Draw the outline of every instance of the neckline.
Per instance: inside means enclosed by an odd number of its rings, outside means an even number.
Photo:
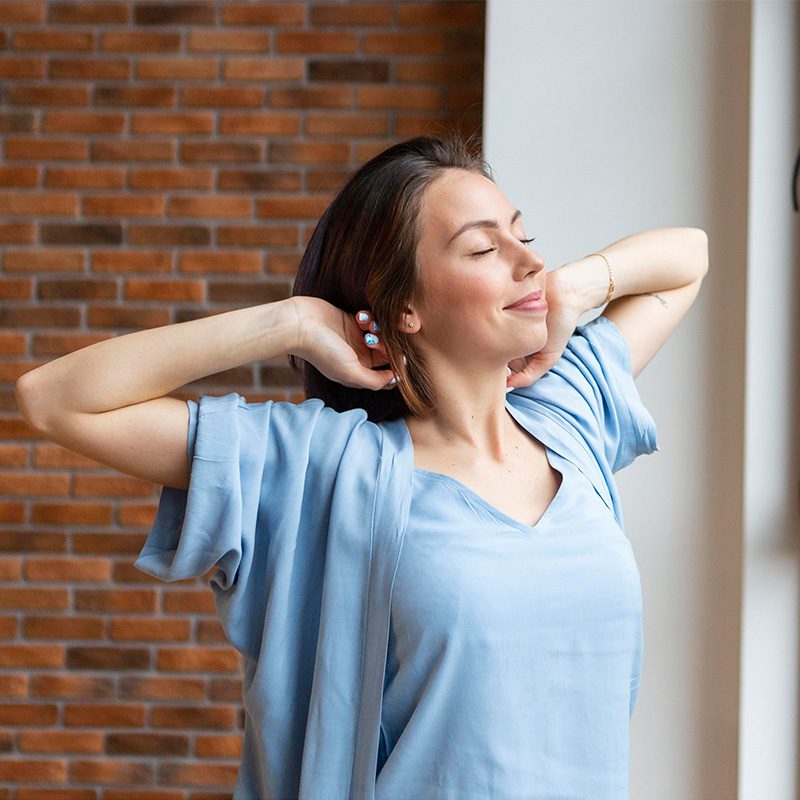
[[[556,452],[532,430],[528,420],[506,399],[505,404],[506,410],[531,438],[535,439],[544,449],[547,461],[551,468],[561,475],[559,487],[550,502],[534,525],[529,525],[511,516],[492,504],[481,495],[458,479],[448,474],[428,470],[413,465],[414,455],[414,446],[410,431],[404,418],[398,418],[410,446],[412,457],[412,471],[439,481],[465,494],[472,500],[478,503],[493,516],[521,531],[529,534],[538,533],[546,525],[557,506],[561,504],[567,477],[566,460]],[[560,460],[560,466],[553,463],[552,455]]]

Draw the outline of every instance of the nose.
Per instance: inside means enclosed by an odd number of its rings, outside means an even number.
[[[527,271],[532,271],[537,272],[542,270],[545,266],[544,260],[542,256],[528,245],[519,242],[519,246],[521,250],[517,263]]]

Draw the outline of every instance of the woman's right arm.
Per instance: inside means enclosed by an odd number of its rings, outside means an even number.
[[[126,334],[82,348],[27,372],[16,381],[16,400],[23,417],[48,439],[127,474],[160,484],[187,490],[189,484],[190,466],[188,459],[188,408],[186,402],[164,395],[200,378],[256,361],[299,351],[302,336],[301,317],[294,296],[284,300],[231,311],[199,319]]]

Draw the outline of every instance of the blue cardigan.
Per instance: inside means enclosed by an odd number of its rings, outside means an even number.
[[[188,442],[191,476],[188,491],[163,486],[154,524],[134,566],[166,582],[198,577],[215,567],[210,583],[219,617],[230,643],[245,656],[243,700],[246,714],[242,757],[234,799],[373,800],[392,588],[410,508],[414,448],[403,419],[373,424],[361,408],[339,413],[315,398],[298,404],[282,402],[249,403],[237,393],[191,400]],[[612,475],[640,454],[658,450],[655,425],[633,385],[628,345],[612,321],[602,315],[576,329],[558,363],[531,386],[508,392],[505,403],[541,420],[539,440],[579,467],[622,526],[621,501]]]

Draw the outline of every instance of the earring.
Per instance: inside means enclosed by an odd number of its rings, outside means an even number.
[[[414,323],[413,322],[409,322],[407,323],[408,327],[413,327],[414,325]]]

